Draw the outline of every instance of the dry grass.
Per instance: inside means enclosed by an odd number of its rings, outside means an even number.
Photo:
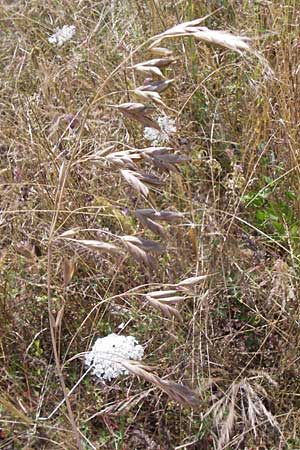
[[[300,259],[299,146],[299,33],[300,5],[295,1],[168,1],[92,2],[88,0],[59,2],[52,0],[45,2],[0,1],[1,134],[0,149],[0,274],[1,354],[0,449],[216,449],[299,449],[299,263]],[[145,364],[122,361],[131,375],[106,384],[97,382],[84,367],[83,356],[96,338],[114,331],[135,336],[145,347]],[[168,114],[178,128],[161,147],[150,144],[143,132],[145,126],[160,132],[159,118]],[[60,47],[48,43],[48,37],[64,25],[76,25],[75,35]]]

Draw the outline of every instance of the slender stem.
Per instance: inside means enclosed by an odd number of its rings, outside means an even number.
[[[50,329],[53,352],[55,361],[56,369],[62,389],[68,412],[68,414],[77,444],[78,450],[83,450],[83,449],[79,432],[77,428],[75,420],[64,379],[61,367],[58,349],[56,340],[55,321],[51,308],[52,307],[51,290],[51,277],[52,273],[51,269],[52,261],[52,244],[57,220],[60,209],[68,172],[71,166],[71,161],[69,161],[65,171],[63,169],[58,185],[58,189],[56,197],[56,203],[49,234],[47,269],[47,286],[48,308],[49,323]]]
[[[83,450],[80,435],[77,428],[74,416],[72,410],[65,383],[60,364],[58,352],[56,342],[54,318],[51,309],[51,271],[52,249],[52,235],[49,239],[48,252],[48,261],[47,265],[48,273],[47,277],[48,297],[48,310],[50,331],[53,350],[56,368],[59,379],[62,389],[68,412],[68,414],[74,434],[76,438],[78,450]]]

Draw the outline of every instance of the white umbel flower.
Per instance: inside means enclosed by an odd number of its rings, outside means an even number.
[[[91,351],[86,354],[85,359],[85,364],[93,369],[92,373],[101,379],[110,381],[120,375],[128,374],[128,372],[119,361],[123,359],[141,360],[144,353],[143,347],[137,343],[136,339],[132,336],[124,336],[113,333],[105,337],[97,339]]]
[[[175,121],[167,116],[157,117],[157,121],[161,129],[161,131],[149,127],[145,127],[144,132],[144,138],[149,141],[150,141],[152,145],[157,146],[167,143],[170,139],[170,135],[176,132]]]
[[[75,33],[76,29],[74,25],[64,25],[61,29],[57,29],[57,30],[53,35],[48,38],[48,41],[52,44],[59,46],[63,45],[66,42],[72,38]]]

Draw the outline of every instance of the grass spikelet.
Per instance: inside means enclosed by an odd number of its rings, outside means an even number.
[[[136,190],[142,194],[146,197],[148,196],[149,190],[146,184],[148,184],[152,186],[161,186],[164,184],[162,180],[154,175],[152,174],[146,174],[129,170],[122,169],[121,171],[120,171],[125,180]]]
[[[156,375],[153,374],[150,367],[142,365],[142,364],[130,361],[122,361],[123,366],[132,374],[141,378],[152,384],[156,385],[158,387],[168,395],[172,400],[185,406],[198,406],[199,402],[199,399],[196,393],[187,387],[177,383],[170,381],[163,380]]]
[[[171,80],[160,80],[152,82],[148,82],[143,86],[138,87],[139,91],[148,91],[160,93],[164,92],[174,81],[174,79],[169,79]]]
[[[159,125],[150,117],[146,114],[153,113],[153,108],[143,104],[139,103],[125,103],[115,107],[123,113],[127,117],[131,119],[136,120],[143,124],[144,126],[160,130]]]
[[[68,238],[67,240],[75,243],[87,248],[96,252],[104,252],[112,254],[115,254],[122,253],[122,249],[121,249],[113,244],[107,242],[96,240],[84,240],[74,239]]]
[[[216,275],[214,274],[208,274],[204,275],[196,276],[185,279],[180,282],[179,282],[177,286],[182,287],[187,287],[194,286],[209,278],[210,277]]]

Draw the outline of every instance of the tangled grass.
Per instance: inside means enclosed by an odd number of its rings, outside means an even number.
[[[299,114],[297,105],[299,86],[299,32],[300,5],[293,1],[272,2],[167,0],[95,2],[89,0],[33,2],[0,2],[1,63],[0,222],[0,285],[1,341],[0,449],[219,449],[295,449],[300,448],[299,421],[299,215]],[[106,383],[95,380],[84,366],[84,357],[97,338],[113,333],[132,335],[144,346],[144,362],[119,360],[128,375]]]

